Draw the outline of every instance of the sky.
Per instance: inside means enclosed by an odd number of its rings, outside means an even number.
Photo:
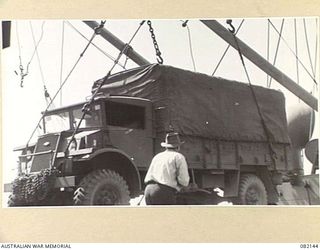
[[[13,148],[26,143],[46,107],[43,89],[44,84],[53,98],[61,83],[69,73],[88,42],[71,27],[73,26],[89,39],[94,32],[89,27],[79,20],[13,20],[11,34],[11,46],[1,51],[2,73],[2,148],[4,183],[13,179],[17,163],[17,155],[12,152]],[[103,77],[109,71],[113,64],[111,60],[91,44],[83,57],[66,83],[62,91],[53,104],[57,107],[84,101],[90,94],[91,87],[94,81]],[[191,54],[187,28],[182,26],[182,19],[170,20],[152,20],[153,29],[165,64],[194,71]],[[188,20],[192,51],[196,68],[195,71],[211,75],[227,46],[225,42],[196,19]],[[262,56],[267,58],[267,39],[268,35],[267,19],[245,19],[237,36]],[[224,78],[248,82],[239,58],[238,52],[230,48],[215,75]],[[148,27],[145,22],[130,45],[135,50],[152,63],[156,62],[155,52]],[[142,20],[106,20],[105,27],[125,43],[129,41]],[[275,65],[292,79],[297,81],[296,59],[281,39],[277,60]],[[297,44],[298,56],[309,72],[312,72],[305,35],[303,18],[297,18]],[[320,51],[316,45],[318,28],[316,18],[305,18],[306,28],[313,67],[316,61],[316,52]],[[245,61],[252,84],[267,87],[267,75],[246,59]],[[295,51],[295,34],[293,18],[285,18],[283,30],[283,36],[289,46]],[[299,82],[304,89],[317,95],[313,82],[300,64],[299,69]],[[98,35],[92,42],[114,58],[118,56],[119,51]],[[269,60],[273,62],[278,40],[278,34],[270,27]],[[298,99],[279,84],[273,80],[271,87],[280,90],[285,94],[287,106],[298,102]],[[30,61],[29,72],[23,82],[23,87],[20,87],[19,54],[25,70]],[[272,23],[280,30],[282,18],[271,18]],[[32,31],[36,42],[42,37],[37,48],[39,61],[36,53],[31,61],[35,48]],[[129,59],[125,67],[129,69],[138,66]],[[234,19],[233,24],[237,28],[242,19]],[[113,73],[123,70],[121,66],[115,66]],[[319,62],[317,62],[316,74],[319,83]],[[227,27],[226,19],[219,19],[220,23]],[[120,61],[124,65],[126,58],[122,57]],[[318,131],[313,137],[318,137]]]

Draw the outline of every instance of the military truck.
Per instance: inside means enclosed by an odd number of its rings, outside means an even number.
[[[276,186],[282,183],[283,177],[294,172],[290,163],[291,155],[285,108],[285,98],[281,92],[243,83],[210,76],[163,65],[152,64],[114,74],[107,79],[101,79],[95,82],[92,88],[93,94],[102,83],[81,124],[73,137],[75,130],[83,114],[83,107],[86,102],[47,111],[43,118],[43,135],[39,137],[35,144],[18,148],[22,153],[19,158],[19,175],[13,184],[13,191],[9,202],[9,206],[48,205],[127,205],[131,199],[141,194],[144,188],[143,179],[153,156],[163,150],[159,144],[164,140],[166,132],[173,130],[180,134],[184,142],[180,151],[186,156],[192,183],[201,190],[211,194],[216,187],[224,191],[224,197],[235,204],[258,205],[274,204],[279,200]],[[188,200],[180,199],[187,204]]]

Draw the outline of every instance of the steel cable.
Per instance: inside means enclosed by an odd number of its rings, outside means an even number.
[[[294,23],[295,39],[295,52],[298,58],[298,47],[297,32],[297,26],[296,19],[294,19]],[[296,64],[297,80],[297,84],[299,84],[299,63],[297,59],[296,60]]]
[[[267,22],[267,60],[269,63],[270,55],[270,24],[271,23]],[[267,79],[266,79],[267,81],[266,82],[268,87],[269,79],[269,74],[265,74],[267,75]]]
[[[290,47],[285,39],[281,36],[281,38],[291,52],[296,58],[302,66],[307,73],[311,78],[316,85],[318,85],[317,81],[315,79],[307,69],[305,66],[297,56],[295,53]],[[279,31],[277,29],[270,20],[271,19],[268,19],[268,23],[269,21],[271,25],[276,32],[280,35]]]
[[[37,45],[36,43],[33,27],[31,21],[29,23],[32,36],[33,41],[35,48],[35,53],[37,57],[39,68],[40,73],[42,82],[45,90],[46,90],[46,86],[45,82],[44,75],[41,63],[40,58],[38,51],[38,47],[39,43]]]
[[[229,44],[226,48],[223,54],[214,70],[212,74],[213,77],[219,67],[226,54],[229,49],[231,45]],[[235,35],[237,34],[241,27],[244,21],[244,20],[243,18],[240,24],[235,33]]]
[[[119,52],[118,56],[115,60],[113,65],[104,78],[99,84],[97,88],[96,88],[89,101],[83,106],[82,111],[83,112],[81,117],[75,129],[72,134],[68,143],[65,150],[65,156],[67,156],[67,153],[68,149],[81,125],[82,122],[85,116],[90,109],[91,104],[94,100],[95,96],[97,95],[101,88],[108,79],[110,77],[111,73],[114,68],[118,63],[122,55],[130,48],[130,44],[133,40],[139,31],[142,26],[145,22],[146,21],[142,21],[128,43],[126,43],[123,49]]]
[[[278,38],[276,50],[273,63],[273,66],[275,66],[276,62],[279,49],[280,45],[281,37],[282,37],[282,33],[284,25],[284,19],[282,19],[282,20],[279,36]],[[271,76],[269,79],[268,85],[269,89],[271,87],[271,83],[273,78]]]
[[[191,34],[189,26],[187,24],[188,20],[184,22],[183,21],[182,27],[186,27],[187,29],[188,34],[189,48],[190,53],[193,66],[194,71],[196,71],[195,59],[194,58],[192,45]]]
[[[63,82],[53,97],[43,113],[31,135],[26,144],[26,148],[28,148],[28,145],[34,134],[40,124],[40,123],[46,114],[49,108],[53,102],[56,97],[59,93],[71,75],[82,58],[85,53],[92,42],[92,41],[97,34],[97,31],[95,30],[91,38],[80,55],[68,74]],[[99,27],[103,27],[103,23],[101,23]]]
[[[109,59],[113,61],[113,62],[117,59],[111,56],[111,55],[104,51],[94,43],[91,44],[97,49]],[[68,21],[65,22],[81,36],[86,40],[89,41],[89,39],[84,35],[73,25]],[[125,65],[124,65],[119,62],[118,63],[116,63],[124,69],[126,69]]]
[[[311,68],[313,75],[314,78],[315,76],[315,74],[312,61],[310,52],[310,48],[309,43],[307,31],[305,18],[303,18],[304,31],[306,42],[308,55]]]
[[[241,62],[245,71],[248,81],[250,90],[251,90],[252,95],[257,108],[258,114],[260,118],[262,127],[266,135],[267,143],[268,141],[268,146],[270,153],[272,161],[274,164],[275,166],[275,153],[272,147],[272,145],[267,127],[260,108],[256,95],[256,94],[251,83],[251,81],[245,64],[244,60],[236,35],[231,30],[232,35],[233,35],[238,53],[240,57]],[[232,26],[230,20],[229,24]]]
[[[62,29],[61,33],[62,31],[61,38],[61,44],[60,61],[60,87],[62,83],[63,72],[63,68],[64,54],[64,43],[65,27],[65,21],[62,21]],[[60,106],[62,106],[62,89],[60,92]]]

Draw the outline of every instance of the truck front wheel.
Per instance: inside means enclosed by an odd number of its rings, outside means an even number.
[[[78,187],[74,193],[74,204],[77,205],[128,205],[130,200],[129,191],[128,186],[125,180],[117,173],[111,170],[100,169],[94,171],[90,173],[82,179]]]
[[[259,177],[253,174],[242,174],[240,178],[239,192],[238,201],[239,199],[239,204],[246,205],[267,205],[267,193],[264,184]]]

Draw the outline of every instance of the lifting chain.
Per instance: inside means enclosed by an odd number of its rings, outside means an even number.
[[[147,23],[149,27],[149,29],[155,50],[156,51],[157,61],[159,64],[163,64],[163,58],[161,57],[161,53],[159,49],[158,43],[157,43],[153,28],[152,27],[151,21],[149,20],[148,19]]]
[[[41,201],[48,197],[48,195],[53,188],[58,170],[44,169],[39,172],[40,173],[20,176],[16,178],[13,182],[12,193],[9,200],[10,204],[7,205],[11,206],[35,205],[39,205]]]

